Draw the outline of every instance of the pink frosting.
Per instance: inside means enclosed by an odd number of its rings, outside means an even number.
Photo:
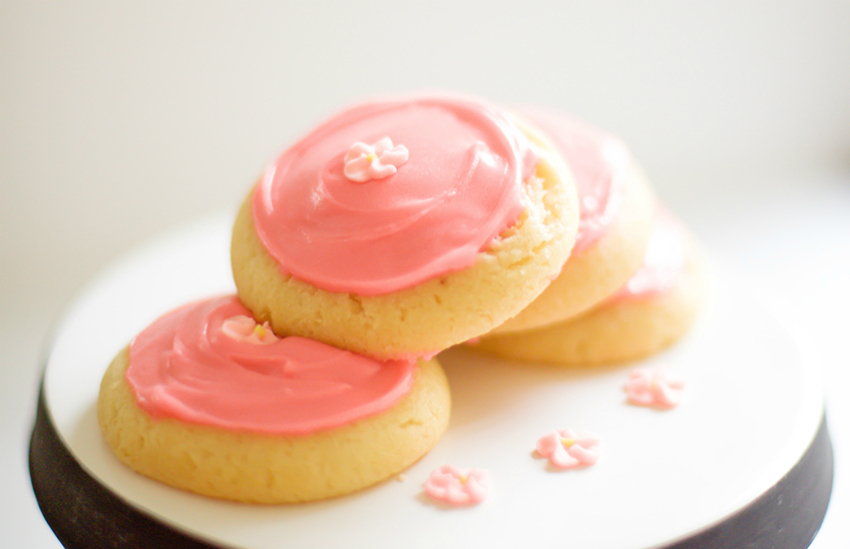
[[[623,287],[609,298],[608,302],[614,302],[662,295],[672,290],[683,273],[687,251],[687,239],[684,227],[674,216],[660,207],[655,216],[655,224],[642,265]]]
[[[125,375],[140,407],[155,418],[169,418],[231,430],[280,435],[304,434],[341,426],[389,409],[412,389],[415,364],[412,360],[381,362],[312,340],[298,337],[275,338],[266,334],[262,326],[255,332],[243,319],[250,314],[235,296],[226,296],[186,305],[161,317],[138,335],[130,344],[130,364]]]
[[[244,315],[238,315],[225,320],[222,325],[222,332],[226,335],[238,341],[248,343],[264,345],[272,344],[280,340],[274,333],[268,321],[261,325],[256,322],[252,317]]]
[[[377,100],[352,106],[323,123],[287,150],[266,169],[253,198],[253,217],[259,238],[282,272],[329,291],[374,295],[393,292],[472,265],[478,253],[514,222],[522,211],[521,183],[532,174],[538,159],[529,141],[493,106],[472,98],[436,95]],[[347,154],[357,145],[358,152],[379,144],[386,137],[396,150],[408,153],[404,161],[390,164],[396,172],[388,175],[381,169],[370,175],[359,166],[350,167],[351,179],[344,174]]]
[[[489,473],[484,470],[472,468],[460,468],[450,465],[444,465],[433,470],[424,484],[424,492],[433,499],[453,505],[459,506],[477,504],[483,501],[489,493]]]
[[[556,468],[565,470],[582,466],[589,466],[595,464],[599,457],[598,446],[600,442],[599,438],[592,434],[576,432],[570,429],[551,431],[539,439],[535,449],[540,456],[547,459]]]
[[[343,172],[347,179],[356,182],[366,182],[378,179],[383,179],[395,174],[400,166],[408,161],[409,151],[402,145],[394,145],[389,137],[385,137],[371,145],[360,142],[356,142],[345,155]]]
[[[627,148],[619,139],[585,123],[574,117],[557,110],[534,106],[521,106],[519,112],[546,134],[567,163],[574,178],[580,205],[580,219],[573,254],[578,254],[590,247],[605,234],[617,214],[625,181],[631,161],[631,156]]]
[[[665,409],[670,409],[680,405],[684,388],[684,382],[679,379],[670,378],[660,371],[643,368],[636,368],[628,373],[628,377],[624,389],[627,395],[628,402],[635,405]]]

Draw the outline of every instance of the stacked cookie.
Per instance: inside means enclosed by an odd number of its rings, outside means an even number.
[[[448,384],[435,356],[444,349],[489,333],[527,308],[558,276],[574,245],[579,224],[578,194],[570,172],[554,145],[532,124],[480,99],[455,96],[421,96],[376,100],[356,105],[330,118],[281,154],[266,170],[245,201],[234,224],[230,259],[238,293],[189,304],[161,317],[139,335],[113,360],[102,381],[97,414],[105,439],[119,459],[138,472],[168,484],[205,495],[241,501],[273,503],[315,500],[355,491],[397,474],[432,448],[447,427],[450,404]]]
[[[701,269],[696,249],[685,227],[664,207],[658,204],[645,177],[626,147],[620,140],[565,113],[537,107],[523,107],[519,111],[551,139],[571,170],[578,190],[581,210],[578,235],[570,257],[557,278],[529,307],[476,342],[475,348],[500,356],[532,362],[544,362],[568,365],[608,363],[637,359],[658,351],[673,343],[687,332],[697,313],[702,295]]]
[[[355,106],[324,123],[287,151],[268,169],[244,203],[235,222],[231,254],[234,278],[241,300],[259,319],[268,320],[278,334],[299,334],[375,357],[431,356],[449,347],[486,333],[518,314],[533,301],[559,272],[574,244],[578,221],[577,193],[568,169],[550,143],[529,125],[509,119],[504,111],[474,98],[430,98],[386,100]],[[358,160],[366,159],[374,173],[356,173]]]

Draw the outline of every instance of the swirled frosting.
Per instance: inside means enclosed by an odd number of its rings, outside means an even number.
[[[576,255],[589,248],[605,234],[617,214],[631,160],[630,152],[619,139],[572,116],[557,110],[534,106],[520,106],[518,112],[546,134],[564,159],[572,172],[579,198],[580,216],[577,235],[572,254]]]
[[[389,409],[412,389],[415,362],[402,360],[381,362],[302,337],[273,338],[262,328],[244,329],[245,319],[251,315],[235,296],[225,296],[186,305],[161,317],[132,340],[129,350],[130,363],[125,376],[141,408],[155,418],[169,418],[231,430],[281,435],[304,434],[340,426]]]
[[[330,118],[281,154],[265,171],[253,195],[253,217],[259,240],[278,264],[281,272],[329,291],[374,295],[390,293],[472,265],[478,253],[516,220],[523,209],[521,183],[533,173],[537,159],[529,140],[496,108],[474,98],[437,95],[377,100],[356,105]],[[376,154],[345,172],[346,157],[357,143],[358,150],[384,142],[407,154],[405,160],[370,170],[368,162],[380,160]]]

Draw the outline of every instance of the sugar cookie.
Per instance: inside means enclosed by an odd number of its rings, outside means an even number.
[[[701,262],[695,246],[689,239],[681,223],[666,214],[659,214],[644,264],[622,288],[603,303],[579,317],[534,330],[510,334],[500,334],[482,338],[472,347],[495,355],[522,360],[571,365],[617,362],[641,358],[669,346],[686,333],[697,315],[703,292],[703,279]]]
[[[618,139],[574,117],[556,110],[537,107],[521,107],[519,112],[551,139],[571,170],[579,196],[580,220],[575,245],[560,274],[542,294],[516,316],[494,329],[491,333],[510,333],[531,329],[566,320],[592,308],[622,286],[641,264],[652,230],[655,205],[654,194],[645,176],[635,162],[628,148]]]
[[[529,127],[518,128],[500,109],[480,100],[451,95],[376,100],[356,105],[329,119],[283,153],[267,169],[240,209],[232,232],[231,261],[238,294],[257,319],[270,322],[276,333],[309,337],[340,347],[380,358],[426,356],[486,332],[516,314],[539,295],[560,270],[573,245],[578,222],[577,194],[568,171],[546,140]]]
[[[450,405],[448,383],[437,361],[378,361],[298,337],[278,339],[266,326],[256,324],[233,295],[184,306],[158,319],[114,358],[102,381],[97,408],[99,422],[107,443],[122,462],[140,473],[170,485],[208,496],[245,502],[278,503],[306,501],[336,496],[358,490],[397,474],[430,450],[447,427]]]

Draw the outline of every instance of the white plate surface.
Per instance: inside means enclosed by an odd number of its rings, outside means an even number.
[[[691,334],[673,348],[639,364],[661,369],[686,381],[685,399],[678,409],[659,411],[626,405],[622,388],[627,371],[638,364],[592,369],[563,369],[535,367],[483,357],[463,348],[439,355],[453,390],[453,410],[449,430],[434,450],[398,478],[351,496],[302,505],[254,506],[213,500],[175,490],[129,471],[115,459],[101,438],[94,411],[101,376],[114,355],[139,331],[163,313],[190,300],[234,290],[229,267],[229,218],[215,218],[174,234],[133,253],[105,273],[74,303],[57,329],[44,377],[46,404],[61,439],[84,468],[119,497],[176,529],[223,546],[256,549],[287,547],[563,547],[643,549],[660,546],[710,526],[752,501],[789,471],[809,445],[819,425],[823,408],[820,372],[787,330],[726,270],[718,269],[710,302]],[[454,509],[435,505],[422,495],[421,485],[431,471],[444,463],[488,469],[492,479],[492,495],[477,507]],[[599,463],[583,470],[554,472],[532,454],[538,436],[565,427],[592,432],[602,437]]]

